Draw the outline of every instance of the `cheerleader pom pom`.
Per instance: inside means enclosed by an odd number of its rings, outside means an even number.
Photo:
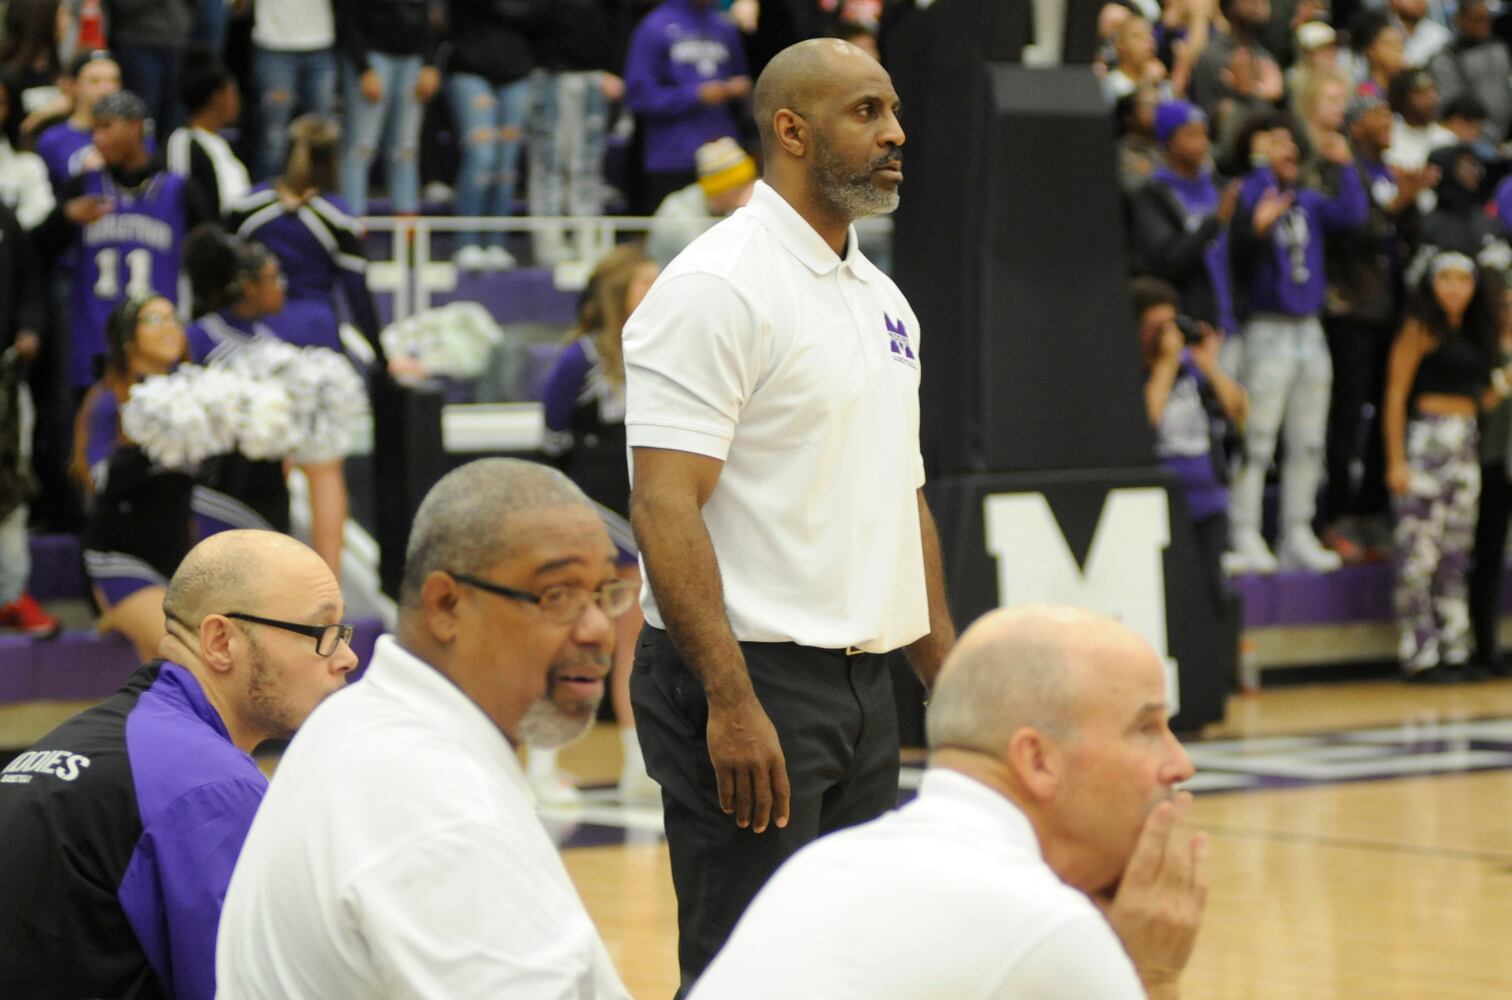
[[[253,460],[280,460],[298,449],[301,439],[289,393],[280,384],[243,377],[238,379],[235,407],[237,414],[237,439],[240,453]]]
[[[173,471],[192,472],[204,459],[227,452],[222,432],[206,409],[194,385],[205,369],[185,364],[172,374],[150,377],[134,385],[121,411],[122,430],[127,438],[138,445],[150,460],[160,467]]]
[[[297,365],[291,369],[285,384],[294,405],[302,439],[293,456],[297,462],[312,464],[334,461],[344,458],[350,449],[353,420],[369,409],[366,389],[362,379],[345,356],[327,348],[306,347]]]

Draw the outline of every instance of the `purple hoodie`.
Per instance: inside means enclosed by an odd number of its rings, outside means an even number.
[[[1235,286],[1244,286],[1249,293],[1247,314],[1268,313],[1297,317],[1320,315],[1325,301],[1324,231],[1348,230],[1360,227],[1368,220],[1368,201],[1357,170],[1335,171],[1339,191],[1332,197],[1311,188],[1294,188],[1295,202],[1275,223],[1265,237],[1256,237],[1251,227],[1245,226],[1251,241],[1259,239],[1248,273],[1235,273]],[[1238,216],[1245,220],[1251,219],[1257,203],[1267,189],[1283,187],[1268,166],[1251,171],[1244,180]]]
[[[695,168],[695,151],[700,145],[722,137],[738,135],[736,117],[729,102],[711,106],[700,103],[697,92],[702,84],[748,74],[739,30],[712,4],[703,5],[694,0],[665,0],[639,23],[631,39],[626,64],[626,103],[637,116],[644,131],[644,166],[651,173],[688,172]]]

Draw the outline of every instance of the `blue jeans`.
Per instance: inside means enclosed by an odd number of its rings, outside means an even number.
[[[218,58],[223,55],[230,19],[230,9],[227,0],[195,0],[195,17],[191,35],[191,41],[208,47]]]
[[[529,144],[530,212],[536,216],[595,216],[603,214],[602,166],[606,148],[609,104],[602,91],[602,71],[548,73],[538,70],[534,75],[535,94]]]
[[[254,180],[265,180],[278,174],[283,168],[288,144],[287,129],[296,109],[330,115],[334,107],[336,76],[335,52],[328,49],[303,52],[286,52],[257,48],[254,52],[254,75],[259,92],[259,113],[263,139],[258,152]]]
[[[527,77],[513,83],[497,87],[478,75],[457,73],[450,80],[448,90],[456,125],[461,137],[461,160],[456,192],[456,213],[463,217],[512,215],[518,182],[522,134],[528,115],[534,81]],[[478,245],[480,236],[474,232],[462,234],[462,244]],[[489,242],[503,245],[503,233],[490,234]]]
[[[379,52],[369,52],[369,64],[382,81],[382,95],[377,102],[366,101],[360,90],[361,74],[351,60],[342,59],[341,68],[345,109],[345,145],[343,153],[341,191],[356,216],[366,214],[367,192],[372,162],[382,143],[387,162],[387,186],[394,213],[416,213],[419,209],[418,146],[424,107],[414,94],[422,64],[421,56],[394,56]]]
[[[184,116],[178,91],[182,54],[178,49],[149,46],[120,46],[113,51],[121,71],[123,88],[130,90],[143,99],[154,122],[156,134],[165,141],[167,136],[183,122]]]

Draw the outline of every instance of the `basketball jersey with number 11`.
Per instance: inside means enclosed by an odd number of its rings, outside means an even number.
[[[184,179],[166,172],[157,172],[136,189],[123,188],[104,170],[84,175],[85,194],[110,198],[115,210],[79,230],[79,264],[73,287],[71,384],[84,387],[95,381],[94,358],[106,352],[105,325],[111,310],[129,296],[160,295],[176,303],[182,244],[188,222]]]

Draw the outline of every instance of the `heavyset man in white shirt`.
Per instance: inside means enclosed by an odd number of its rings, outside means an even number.
[[[615,576],[615,551],[592,504],[564,475],[537,463],[489,458],[460,467],[435,485],[417,512],[407,551],[397,635],[382,637],[363,681],[335,695],[313,715],[284,756],[236,866],[223,910],[216,965],[221,998],[430,997],[572,997],[581,1000],[619,1000],[628,996],[533,806],[514,748],[521,742],[548,747],[567,743],[591,726],[609,668],[614,616],[627,609],[634,594]]]
[[[990,613],[966,632],[940,674],[928,713],[929,766],[916,801],[881,819],[831,835],[797,853],[762,890],[692,994],[695,1000],[741,1000],[772,997],[879,1000],[949,997],[953,1000],[1133,1000],[1144,997],[1172,1000],[1194,943],[1206,892],[1207,839],[1189,829],[1190,794],[1174,788],[1193,774],[1191,762],[1168,728],[1164,669],[1153,649],[1132,631],[1104,616],[1068,608],[1026,607]]]
[[[897,802],[898,734],[891,680],[881,654],[902,647],[927,687],[955,638],[944,596],[938,541],[921,489],[925,478],[919,446],[920,325],[901,292],[859,252],[853,220],[894,209],[902,179],[898,98],[884,69],[860,48],[823,38],[792,46],[773,59],[756,85],[755,104],[767,172],[748,205],[692,243],[669,265],[624,330],[628,441],[632,451],[632,518],[648,584],[641,597],[648,625],[638,645],[631,690],[648,771],[661,786],[679,916],[679,960],[685,993],[770,873],[792,852],[823,833],[873,818]]]

